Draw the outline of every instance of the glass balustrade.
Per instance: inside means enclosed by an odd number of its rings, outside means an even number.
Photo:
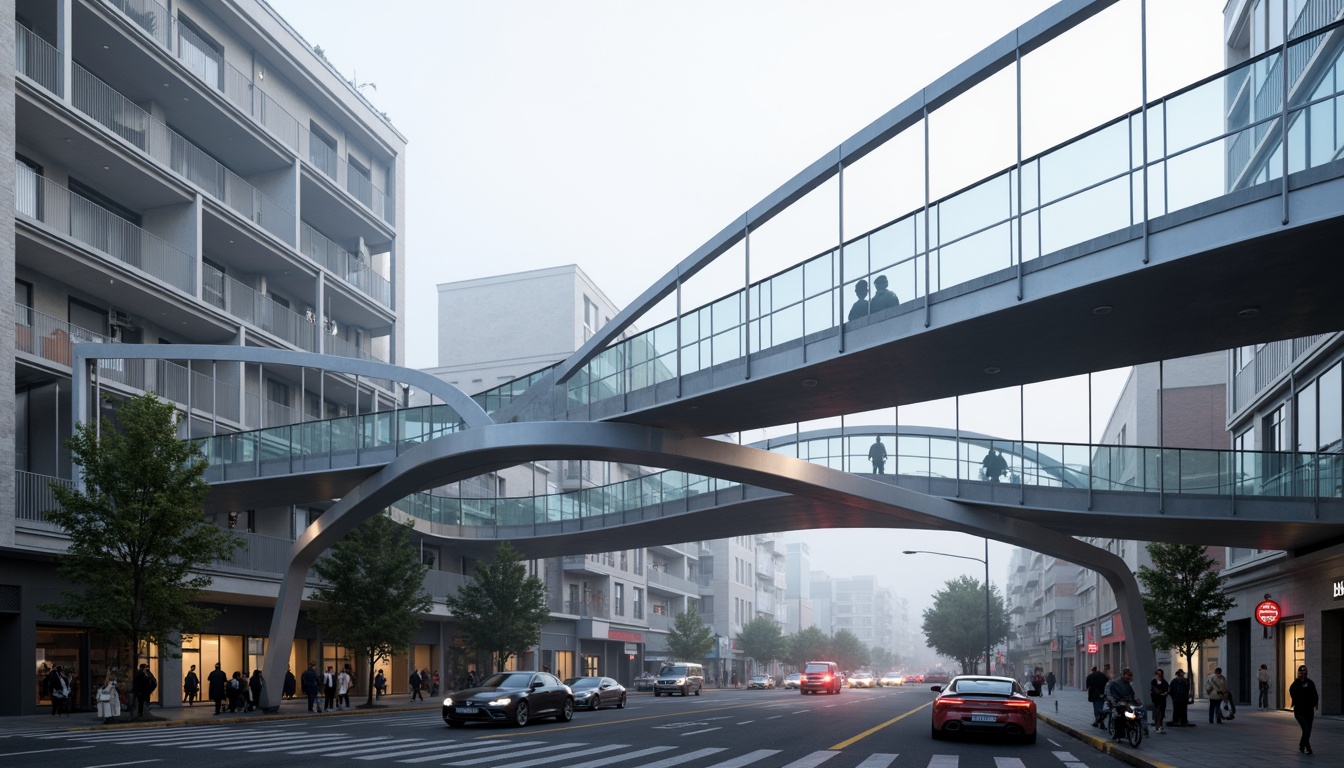
[[[1142,223],[1145,216],[1158,217],[1217,199],[1236,189],[1281,178],[1285,167],[1291,173],[1335,162],[1344,146],[1344,67],[1341,63],[1343,21],[1321,29],[1329,11],[1317,8],[1299,20],[1299,29],[1319,30],[1288,45],[1286,57],[1276,50],[1151,103],[1147,111],[1148,157],[1144,157],[1145,114],[1139,109],[978,183],[803,262],[603,350],[567,382],[565,397],[543,400],[551,410],[533,413],[536,418],[563,418],[565,409],[579,409],[672,379],[838,329],[842,322],[887,316],[916,299],[937,300],[936,293],[980,279],[1014,280],[1017,265]],[[535,373],[476,396],[488,412],[502,408],[539,378]],[[897,308],[862,306],[852,315],[856,284],[862,279],[875,295],[880,279],[901,303]],[[1284,105],[1282,58],[1287,60],[1291,85]],[[676,395],[655,393],[656,403]],[[1326,5],[1344,7],[1344,1],[1330,0]]]

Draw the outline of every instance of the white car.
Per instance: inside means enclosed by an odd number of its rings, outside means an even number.
[[[903,676],[895,672],[888,672],[882,676],[878,682],[879,686],[884,687],[901,686],[905,683]]]
[[[875,679],[871,673],[863,672],[852,674],[847,680],[848,686],[852,688],[870,688],[875,687]]]

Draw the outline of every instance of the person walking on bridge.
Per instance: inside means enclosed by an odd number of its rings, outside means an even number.
[[[874,442],[870,448],[868,453],[868,457],[872,464],[874,474],[880,475],[884,473],[885,464],[888,456],[887,450],[880,438],[875,438]]]

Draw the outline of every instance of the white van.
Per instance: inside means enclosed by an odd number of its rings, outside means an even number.
[[[655,696],[660,696],[665,693],[671,695],[679,691],[683,697],[693,691],[696,696],[700,695],[704,682],[704,672],[702,664],[685,662],[675,662],[665,664],[656,675],[654,690]]]

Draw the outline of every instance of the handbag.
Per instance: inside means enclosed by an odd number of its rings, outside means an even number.
[[[111,697],[110,693],[104,690],[100,690],[97,695],[97,701],[102,702],[111,702]]]

